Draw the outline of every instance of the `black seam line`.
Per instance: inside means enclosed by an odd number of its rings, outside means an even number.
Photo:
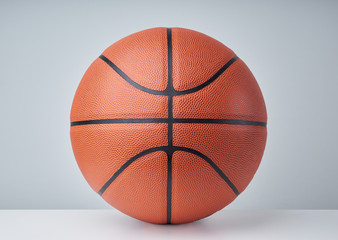
[[[263,122],[246,120],[228,119],[193,119],[185,118],[183,119],[174,119],[174,123],[197,123],[216,124],[220,124],[239,125],[246,125],[259,126],[266,127],[267,123]]]
[[[171,211],[172,207],[171,208],[172,194],[172,165],[173,143],[173,96],[175,92],[173,87],[172,68],[173,70],[172,61],[172,32],[171,28],[167,28],[167,40],[168,62],[168,82],[167,86],[166,91],[168,98],[168,147],[167,156],[168,160],[167,165],[167,224],[171,224],[171,215],[172,215]]]
[[[171,213],[172,209],[171,205],[172,197],[172,153],[173,155],[172,147],[168,147],[167,156],[168,160],[167,167],[167,224],[171,224]],[[170,148],[172,149],[169,149]]]
[[[98,192],[99,195],[102,195],[105,191],[118,176],[130,165],[135,161],[140,158],[148,154],[159,151],[163,151],[166,152],[169,157],[168,161],[172,162],[172,158],[173,152],[178,151],[188,152],[193,154],[201,158],[207,162],[208,162],[211,167],[216,171],[229,186],[237,196],[238,195],[240,194],[238,190],[228,177],[226,175],[212,160],[202,153],[196,150],[190,148],[175,146],[170,147],[168,146],[158,146],[160,147],[156,147],[148,149],[139,153],[131,158],[118,169],[113,175],[104,185]],[[172,190],[170,186],[170,188],[170,201],[171,199],[171,192]],[[172,169],[170,169],[171,171],[168,171],[172,174],[172,173]],[[171,175],[170,174],[170,178],[172,178],[172,175]],[[173,168],[171,164],[170,168]],[[171,210],[171,204],[169,209]],[[171,216],[171,212],[170,210],[170,215],[168,216]]]
[[[156,147],[148,149],[139,153],[131,158],[118,169],[113,175],[103,186],[98,192],[99,195],[102,195],[105,191],[118,176],[132,163],[139,158],[151,153],[158,151],[167,151],[167,147],[165,146],[159,146],[161,147]]]
[[[235,186],[225,174],[212,160],[205,155],[198,151],[190,148],[182,147],[175,146],[174,149],[176,151],[182,151],[191,153],[200,157],[210,164],[211,166],[222,178],[229,186],[237,196],[239,195],[239,191],[238,190]]]
[[[147,118],[143,119],[139,118],[134,118],[136,119],[101,119],[95,120],[77,121],[71,122],[71,126],[87,125],[96,124],[110,124],[133,123],[168,123],[170,119],[174,123],[195,123],[216,124],[220,124],[241,125],[246,125],[259,126],[266,127],[268,123],[256,121],[243,120],[229,119],[202,119],[182,118],[184,119],[176,118]]]
[[[162,95],[169,96],[169,95],[173,96],[189,94],[200,90],[211,84],[213,82],[227,69],[238,59],[238,56],[236,56],[231,59],[220,69],[208,80],[206,81],[202,84],[193,88],[181,91],[178,91],[172,88],[172,89],[167,88],[166,90],[162,91],[155,90],[147,88],[139,84],[134,81],[123,72],[123,71],[107,58],[103,55],[100,55],[99,58],[101,59],[107,64],[117,73],[125,80],[133,86],[138,89],[145,92],[156,95]],[[170,66],[171,70],[167,70],[172,72],[172,62],[172,60],[170,64],[168,61],[168,67],[169,69]],[[173,59],[169,59],[167,60],[171,60]],[[168,81],[168,85],[169,87],[169,83]],[[168,54],[169,56],[169,51]]]
[[[134,119],[99,119],[95,120],[77,121],[71,122],[71,126],[85,125],[98,124],[109,124],[128,123],[167,123],[169,119],[165,118],[152,118],[140,119],[136,118]]]
[[[229,61],[208,80],[202,84],[194,88],[182,91],[177,91],[173,88],[172,69],[172,32],[171,28],[167,28],[168,67],[168,84],[166,89],[162,91],[153,90],[142,86],[131,79],[119,68],[102,54],[99,58],[101,59],[125,80],[133,86],[138,89],[151,94],[168,96],[168,119],[158,119],[107,119],[71,122],[71,126],[91,124],[123,123],[141,123],[138,121],[145,122],[168,122],[168,146],[157,147],[146,150],[136,155],[130,159],[116,172],[113,175],[98,192],[101,196],[112,182],[133,162],[137,159],[147,154],[158,151],[165,151],[168,157],[167,188],[167,223],[171,224],[171,209],[172,187],[172,155],[174,151],[179,150],[189,152],[200,157],[209,163],[215,170],[227,183],[238,196],[239,192],[236,188],[216,164],[203,154],[193,149],[181,147],[173,147],[173,124],[175,120],[173,117],[173,96],[182,95],[192,93],[200,90],[207,86],[217,79],[221,74],[235,62],[239,58],[236,56]],[[202,119],[195,119],[192,123],[224,123],[219,121]],[[176,119],[176,121],[183,123],[188,123],[190,119]],[[234,124],[234,120],[228,120],[228,124]]]
[[[176,91],[176,94],[174,95],[182,95],[191,93],[196,92],[204,88],[210,84],[214,81],[227,69],[238,59],[238,56],[235,56],[231,59],[208,80],[206,81],[202,84],[196,87],[189,89],[181,91]]]
[[[174,90],[173,86],[172,69],[172,36],[171,29],[167,27],[167,37],[168,57],[168,83],[166,91],[167,91],[168,95],[168,146],[172,146],[172,135],[173,115],[173,98]]]
[[[151,94],[158,95],[167,95],[163,93],[165,92],[163,91],[159,91],[150,89],[143,86],[137,83],[130,78],[119,68],[116,65],[103,55],[100,55],[99,58],[103,60],[106,63],[125,80],[133,86],[138,89]]]

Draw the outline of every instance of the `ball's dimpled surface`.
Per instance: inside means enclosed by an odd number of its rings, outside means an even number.
[[[267,120],[264,100],[255,78],[242,60],[238,58],[212,82],[197,91],[185,94],[172,94],[176,91],[185,91],[202,85],[216,74],[223,66],[236,57],[235,53],[218,41],[202,33],[182,28],[154,28],[135,33],[120,40],[105,50],[102,55],[114,64],[135,83],[151,90],[162,91],[162,94],[153,94],[140,90],[128,82],[101,58],[96,59],[89,68],[82,79],[74,98],[71,114],[71,122],[81,122],[71,127],[71,137],[73,149],[77,162],[84,176],[94,191],[99,192],[106,201],[119,210],[135,218],[152,223],[182,223],[194,221],[210,215],[226,206],[238,196],[234,189],[240,193],[245,189],[253,177],[258,167],[264,151],[267,133],[264,124]],[[206,122],[203,119],[234,120],[242,120],[263,123],[259,124]],[[152,122],[114,122],[117,119],[156,119]],[[92,122],[88,124],[82,121],[112,119],[113,123]],[[189,119],[202,119],[194,123]],[[170,92],[163,92],[172,85]]]

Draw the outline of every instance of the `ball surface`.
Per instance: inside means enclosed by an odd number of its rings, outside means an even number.
[[[264,151],[267,133],[266,128],[267,117],[264,100],[256,80],[246,65],[234,52],[218,41],[199,32],[180,28],[154,28],[132,34],[120,40],[109,47],[91,64],[82,79],[75,95],[71,112],[71,138],[73,150],[78,164],[85,178],[94,191],[115,208],[134,218],[153,223],[170,223],[174,224],[190,222],[206,217],[221,209],[233,201],[247,186],[253,177],[260,163]]]

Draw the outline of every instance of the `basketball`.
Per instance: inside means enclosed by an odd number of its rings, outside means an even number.
[[[262,93],[252,73],[243,61],[230,49],[215,39],[196,31],[180,28],[152,28],[132,34],[118,41],[106,49],[90,66],[84,75],[78,87],[72,104],[70,133],[73,151],[81,172],[92,189],[114,208],[134,218],[151,223],[164,224],[176,224],[192,222],[206,217],[222,209],[233,201],[248,186],[259,166],[265,147],[267,132],[267,113]]]

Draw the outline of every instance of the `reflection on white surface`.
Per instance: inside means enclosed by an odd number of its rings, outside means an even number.
[[[292,210],[260,211],[226,210],[217,213],[206,219],[188,224],[176,225],[158,225],[142,222],[126,216],[115,210],[0,210],[0,239],[32,239],[36,240],[43,239],[97,239],[101,240],[110,239],[203,239],[333,239],[338,236],[338,231],[336,226],[338,223],[338,210]]]

